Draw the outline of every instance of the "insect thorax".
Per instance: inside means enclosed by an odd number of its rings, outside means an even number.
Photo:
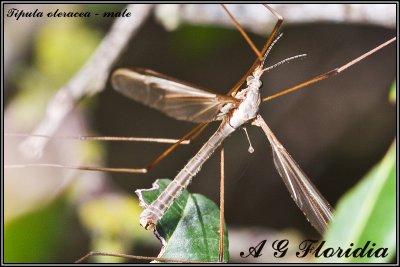
[[[229,120],[229,124],[235,129],[255,118],[258,113],[260,102],[260,96],[259,89],[261,85],[260,79],[253,76],[249,76],[247,80],[247,87],[238,93],[236,97],[242,99],[242,101],[236,110],[235,109],[230,119]]]

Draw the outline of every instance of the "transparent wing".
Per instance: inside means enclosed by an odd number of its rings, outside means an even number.
[[[257,117],[257,121],[264,131],[272,147],[275,166],[283,180],[297,206],[300,208],[308,220],[321,235],[326,231],[329,221],[333,220],[333,209],[303,171],[278,140],[269,128],[263,119],[259,116]]]
[[[112,76],[112,84],[115,90],[136,101],[156,109],[176,119],[194,122],[208,122],[216,119],[221,108],[228,103],[237,103],[236,99],[232,97],[224,96],[209,92],[186,83],[150,70],[138,68],[128,69],[123,68],[115,71]]]

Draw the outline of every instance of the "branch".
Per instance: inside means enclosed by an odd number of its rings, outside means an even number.
[[[127,9],[133,14],[129,17],[123,17],[116,19],[109,32],[102,41],[91,57],[73,78],[65,85],[58,90],[49,102],[46,110],[46,114],[33,131],[33,135],[39,134],[52,136],[60,126],[64,119],[75,106],[82,97],[95,94],[103,90],[109,75],[110,69],[118,58],[132,36],[134,36],[148,16],[153,5],[128,5]],[[43,138],[37,138],[32,136],[25,139],[20,148],[27,157],[40,157],[45,146],[48,140]]]
[[[285,24],[313,23],[320,22],[328,22],[376,25],[391,28],[396,28],[396,4],[290,4],[271,4],[270,6],[278,12],[285,20]],[[172,30],[176,28],[180,22],[192,24],[217,25],[228,27],[235,27],[219,5],[213,4],[202,5],[188,4],[184,5],[180,4],[172,4],[170,5],[158,5],[156,8],[156,16],[167,29]],[[260,5],[248,4],[243,4],[239,5],[227,5],[228,8],[234,15],[244,28],[255,33],[264,35],[272,30],[276,19],[269,11]]]

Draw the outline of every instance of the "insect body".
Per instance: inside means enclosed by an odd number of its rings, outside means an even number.
[[[265,122],[258,113],[259,106],[261,102],[259,89],[261,85],[260,79],[263,73],[274,67],[304,55],[295,56],[284,60],[268,68],[262,68],[270,49],[268,49],[261,61],[250,76],[246,78],[247,87],[239,92],[233,97],[216,95],[185,84],[168,77],[149,70],[137,69],[130,70],[126,69],[117,70],[113,75],[112,82],[115,89],[125,95],[178,119],[200,122],[223,119],[223,121],[218,129],[203,146],[195,156],[191,159],[162,193],[149,205],[141,203],[145,209],[140,216],[140,224],[146,229],[153,229],[174,201],[190,183],[192,179],[199,171],[206,161],[229,135],[244,124],[254,121],[256,125],[263,129],[273,149],[274,161],[275,165],[296,203],[314,227],[321,233],[325,231],[328,223],[332,218],[332,209],[327,201],[322,196],[274,135]],[[137,194],[141,198],[141,190],[137,190]],[[280,36],[271,43],[271,47]]]
[[[255,118],[258,112],[260,101],[260,96],[259,89],[261,85],[260,79],[262,72],[261,66],[254,71],[253,76],[249,76],[247,80],[247,87],[238,93],[236,97],[240,102],[237,108],[233,109],[233,104],[227,104],[232,109],[228,112],[233,111],[232,115],[226,117],[221,125],[211,138],[203,146],[200,150],[178,174],[174,180],[156,200],[143,211],[140,217],[140,224],[147,229],[153,229],[157,222],[171,205],[172,203],[189,184],[191,180],[199,171],[202,165],[222,142],[226,138],[239,127]],[[227,112],[226,108],[223,113]]]

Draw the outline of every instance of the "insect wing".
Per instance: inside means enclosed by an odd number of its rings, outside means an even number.
[[[225,104],[238,102],[235,98],[216,94],[195,87],[186,83],[150,70],[138,68],[130,69],[123,68],[115,71],[112,76],[112,83],[115,90],[136,101],[156,109],[175,119],[193,122],[207,122],[217,119],[220,110]]]
[[[273,153],[273,157],[275,166],[283,180],[297,206],[300,208],[309,221],[320,234],[323,234],[327,228],[328,224],[333,218],[333,209],[303,171],[278,140],[266,124],[263,119],[259,126],[261,126],[267,135],[267,137],[272,147]],[[257,121],[260,122],[259,118]]]

